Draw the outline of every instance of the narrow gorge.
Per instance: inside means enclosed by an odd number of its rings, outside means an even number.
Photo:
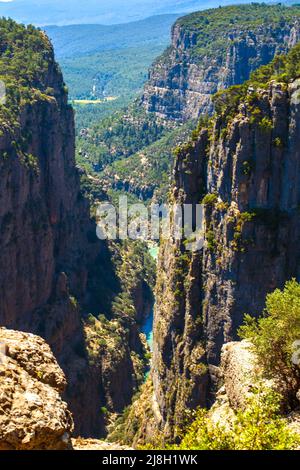
[[[256,397],[254,392],[256,376],[270,394],[281,392],[257,407],[274,413],[263,418],[266,425],[277,424],[278,447],[295,448],[300,434],[299,401],[300,379],[299,365],[291,364],[292,340],[297,340],[300,288],[300,249],[298,241],[300,234],[300,8],[254,4],[211,9],[179,18],[172,29],[172,44],[154,64],[142,94],[129,106],[75,136],[74,112],[68,100],[68,91],[49,39],[42,30],[6,19],[0,19],[0,78],[7,92],[0,108],[0,450],[83,449],[90,443],[103,449],[163,448],[181,445],[196,415],[197,433],[205,432],[208,419],[231,421],[236,436],[241,413]],[[189,250],[189,238],[111,240],[99,240],[97,205],[102,202],[114,204],[120,195],[149,209],[153,202],[166,202],[170,205],[204,207],[204,246],[198,251]],[[282,382],[272,375],[266,379],[262,332],[265,324],[254,321],[274,314],[274,325],[288,332],[295,316],[295,332],[273,341],[285,358],[275,366],[286,374]],[[245,446],[234,439],[216,445],[229,449]],[[279,314],[288,311],[288,327]],[[286,428],[290,420],[298,437]],[[214,444],[201,441],[203,450]],[[119,208],[114,215],[120,223]]]
[[[202,118],[191,141],[177,148],[173,184],[170,201],[175,204],[203,204],[205,208],[205,238],[203,250],[192,253],[185,248],[190,240],[176,241],[161,241],[156,288],[156,305],[154,321],[154,348],[151,377],[141,396],[131,409],[124,432],[136,443],[153,442],[153,436],[161,432],[164,439],[174,439],[185,421],[187,409],[194,410],[199,406],[211,408],[224,379],[221,354],[224,344],[239,340],[238,330],[244,322],[245,313],[257,318],[263,314],[267,295],[277,288],[283,288],[287,280],[299,278],[299,177],[298,173],[299,111],[299,46],[295,46],[288,55],[279,56],[269,65],[259,68],[244,85],[230,87],[228,91],[217,92],[211,102],[215,110],[215,116]],[[153,102],[158,101],[167,114],[167,104],[161,100],[160,87],[154,86]]]

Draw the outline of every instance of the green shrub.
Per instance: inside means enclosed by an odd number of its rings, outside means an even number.
[[[209,230],[208,232],[207,230],[206,236],[207,248],[212,252],[214,252],[216,249],[217,244],[216,243],[215,235],[213,230]]]
[[[252,168],[251,163],[248,161],[244,161],[243,164],[243,174],[247,176],[249,176],[251,174]]]
[[[255,352],[259,362],[262,366],[267,377],[277,378],[280,381],[281,387],[285,394],[291,405],[297,403],[296,394],[300,387],[300,370],[299,366],[293,363],[293,354],[295,354],[295,342],[300,340],[300,284],[293,279],[287,283],[282,291],[279,289],[268,295],[266,301],[266,307],[263,317],[257,320],[249,315],[245,316],[245,324],[240,329],[239,333],[241,337],[249,340],[253,343]]]
[[[213,193],[210,193],[205,195],[202,201],[202,204],[208,206],[212,206],[217,202],[218,198],[217,194]]]
[[[271,131],[273,127],[273,124],[270,118],[266,117],[263,117],[259,124],[260,128],[265,132]]]
[[[242,212],[237,216],[236,223],[234,229],[233,240],[231,244],[233,250],[238,251],[244,252],[246,248],[247,240],[243,240],[242,237],[243,230],[245,223],[250,222],[252,221],[255,216],[255,213],[243,212]]]
[[[74,296],[70,296],[69,298],[70,302],[73,307],[73,308],[77,308],[78,307],[78,303],[76,298]]]
[[[279,148],[283,147],[283,143],[280,137],[276,137],[274,140],[274,145]]]
[[[108,414],[108,409],[104,406],[100,408],[100,410],[101,414],[105,416],[106,415]]]
[[[238,412],[231,423],[227,423],[226,428],[223,426],[212,421],[208,412],[202,409],[197,412],[196,419],[188,429],[179,445],[168,447],[173,450],[285,450],[294,449],[298,447],[300,443],[300,437],[293,432],[287,427],[286,420],[280,416],[280,396],[274,392],[258,387],[248,400],[245,410]]]

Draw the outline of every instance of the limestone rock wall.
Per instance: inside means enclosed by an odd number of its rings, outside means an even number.
[[[36,334],[46,339],[67,377],[67,386],[64,396],[74,416],[76,434],[99,437],[105,435],[105,419],[100,407],[107,407],[108,399],[112,404],[110,412],[121,412],[130,402],[136,387],[137,380],[131,355],[132,349],[139,353],[142,347],[134,324],[131,329],[133,339],[129,347],[129,340],[124,332],[124,344],[119,354],[112,355],[102,352],[95,362],[89,359],[84,322],[90,313],[101,314],[112,298],[111,286],[116,284],[109,250],[106,244],[97,240],[95,223],[90,219],[90,208],[80,189],[80,176],[75,164],[75,145],[74,116],[60,69],[55,60],[51,45],[42,31],[40,35],[41,47],[47,49],[43,63],[41,83],[33,84],[25,90],[27,99],[22,100],[12,111],[1,106],[0,158],[0,326]],[[30,30],[21,31],[26,39]],[[27,47],[38,47],[29,41]]]

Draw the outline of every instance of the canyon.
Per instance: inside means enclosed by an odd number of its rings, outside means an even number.
[[[171,45],[154,63],[149,72],[149,78],[144,87],[143,93],[129,107],[94,126],[82,130],[77,140],[77,161],[98,179],[100,185],[114,194],[123,193],[147,203],[154,201],[163,202],[167,197],[174,164],[174,148],[188,140],[200,116],[214,113],[212,97],[218,90],[243,83],[257,68],[270,62],[276,54],[285,53],[299,41],[299,11],[297,7],[288,8],[279,5],[267,6],[256,4],[228,7],[197,12],[177,20],[172,29]]]
[[[236,392],[240,385],[238,357],[249,357],[238,340],[245,313],[257,319],[264,311],[266,295],[292,278],[299,279],[300,173],[298,144],[300,137],[300,88],[299,7],[255,5],[230,7],[193,14],[177,21],[173,29],[171,46],[152,68],[141,99],[133,105],[133,115],[126,114],[107,129],[105,144],[118,156],[110,165],[122,159],[125,166],[135,154],[158,142],[167,144],[168,171],[161,176],[164,193],[176,205],[203,203],[205,214],[205,240],[203,249],[194,252],[187,249],[189,240],[161,240],[156,271],[157,248],[138,241],[100,241],[96,235],[95,205],[101,200],[110,201],[110,179],[105,179],[105,187],[81,165],[76,166],[74,116],[65,84],[50,42],[45,34],[31,26],[25,27],[4,19],[0,20],[3,50],[0,57],[0,74],[5,76],[8,100],[0,108],[0,341],[4,349],[5,361],[0,355],[1,388],[9,398],[0,402],[0,449],[88,448],[135,447],[147,443],[156,445],[152,437],[162,436],[163,443],[176,441],[187,411],[207,407],[215,410],[220,402],[220,386],[225,380],[226,401],[241,401]],[[143,185],[143,192],[135,191],[141,199],[154,196],[154,188]],[[24,416],[32,410],[32,420],[25,422],[12,412],[16,406]],[[176,141],[174,170],[170,181],[166,175],[172,165],[171,149]],[[52,407],[55,411],[47,439],[44,433]],[[199,118],[197,128],[191,134],[187,125]],[[113,444],[95,441],[108,435]],[[154,301],[153,338],[151,328]],[[121,180],[117,189],[125,189]],[[230,381],[232,370],[237,378]],[[141,137],[146,145],[139,147]]]

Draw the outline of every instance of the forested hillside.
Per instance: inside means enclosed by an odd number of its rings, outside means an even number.
[[[54,45],[56,56],[60,62],[69,91],[69,96],[77,112],[76,124],[78,129],[89,126],[98,120],[125,106],[141,92],[148,75],[148,70],[154,60],[165,48],[169,44],[171,27],[178,15],[166,15],[156,16],[140,21],[117,25],[104,26],[94,24],[90,25],[50,26],[44,28]]]

